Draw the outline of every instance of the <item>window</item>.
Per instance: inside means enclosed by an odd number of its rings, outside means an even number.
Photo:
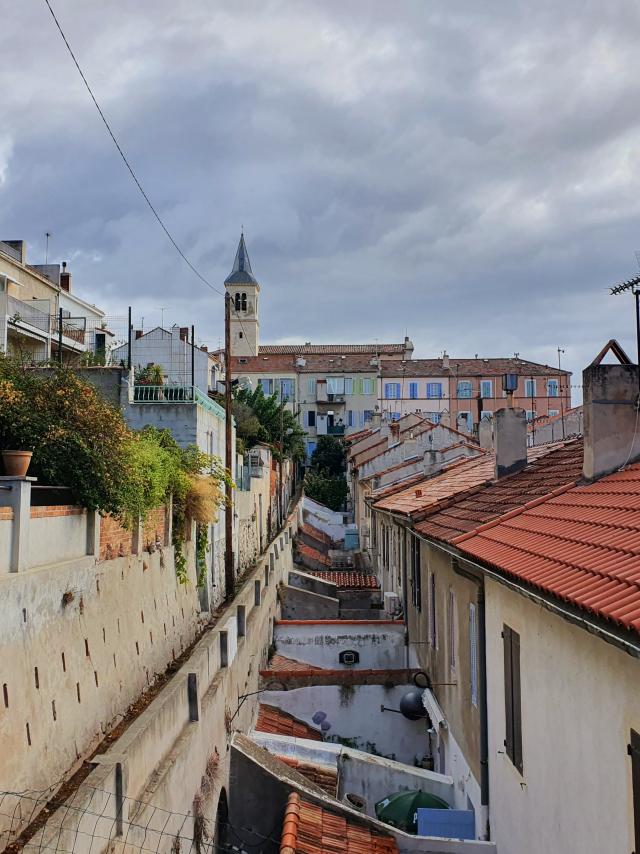
[[[334,395],[341,395],[345,393],[345,381],[343,377],[327,377],[327,393]]]
[[[315,441],[308,441],[307,444],[307,458],[309,462],[317,446],[317,442]]]
[[[482,380],[481,385],[481,397],[484,398],[489,398],[489,399],[493,397],[493,382],[490,380]]]
[[[347,410],[347,426],[349,427],[353,427],[354,425],[354,411],[352,410]]]
[[[631,759],[632,799],[633,804],[634,824],[634,831],[635,851],[640,853],[640,734],[632,729],[630,735],[630,742],[628,746],[628,753]]]
[[[436,581],[435,574],[431,572],[430,581],[430,594],[429,617],[429,641],[431,646],[435,649],[437,646],[437,631],[436,596]]]
[[[282,399],[292,400],[294,396],[294,383],[293,379],[280,379],[280,391]]]
[[[353,378],[345,377],[344,380],[344,394],[351,395],[353,394]]]
[[[426,394],[427,398],[442,399],[442,383],[434,382],[432,383],[426,383]]]
[[[470,682],[471,702],[474,706],[478,707],[478,643],[477,620],[477,611],[475,602],[469,605],[469,632],[470,654]]]
[[[401,412],[390,412],[389,415],[391,421],[396,421],[400,420],[401,416]]]
[[[306,414],[307,422],[306,427],[316,427],[316,412],[313,410],[309,410]]]
[[[441,412],[424,412],[425,417],[433,423],[438,424],[441,418]]]
[[[535,415],[535,411],[533,410],[526,410],[526,417],[527,421],[531,421],[534,419]]]
[[[535,397],[536,393],[536,385],[534,379],[527,379],[525,382],[525,397]]]
[[[481,415],[481,420],[490,420],[493,416],[493,412],[489,410],[482,410]]]
[[[242,339],[243,337],[243,333],[241,330],[238,335],[239,339]]]
[[[417,536],[411,536],[410,549],[411,571],[412,599],[413,604],[420,613],[422,603],[421,586],[421,573],[420,562],[421,543]]]
[[[240,293],[236,293],[235,296],[235,311],[239,313],[241,306],[241,297]]]
[[[246,293],[242,293],[241,298],[241,310],[245,312],[247,311],[247,295]]]
[[[384,383],[384,395],[385,399],[399,399],[401,395],[401,388],[400,383]]]
[[[456,420],[457,429],[464,431],[471,432],[473,428],[473,421],[471,412],[467,411],[462,411],[458,413]]]
[[[457,398],[471,398],[472,392],[472,386],[471,381],[458,381],[457,386]]]
[[[418,382],[410,382],[409,387],[409,395],[410,399],[418,399]]]
[[[307,394],[314,400],[316,393],[316,378],[309,378],[307,381]]]
[[[559,410],[555,409],[550,409],[548,410],[548,414],[550,417],[554,417],[558,415],[559,415]]]
[[[373,419],[374,411],[372,410],[364,410],[363,413],[364,422],[371,422]]]
[[[259,380],[259,384],[265,396],[273,395],[273,379],[261,378]]]
[[[374,380],[371,378],[367,378],[363,380],[363,387],[362,394],[369,395],[374,394]]]
[[[456,666],[456,609],[455,596],[454,592],[450,589],[448,599],[448,612],[447,619],[448,627],[449,665],[451,670],[455,670]]]
[[[558,381],[554,379],[550,379],[547,383],[547,391],[548,397],[558,397]]]
[[[505,746],[507,755],[521,774],[523,770],[522,749],[521,705],[520,664],[520,635],[505,624],[502,631],[504,659],[505,726],[506,730]]]

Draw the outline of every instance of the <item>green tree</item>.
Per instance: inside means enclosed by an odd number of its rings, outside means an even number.
[[[316,447],[311,457],[311,466],[318,471],[323,471],[330,475],[340,475],[344,472],[345,466],[345,454],[343,442],[335,437],[327,435],[318,437]]]
[[[276,459],[280,459],[280,448],[282,445],[282,456],[298,460],[304,459],[304,432],[300,427],[294,414],[286,408],[286,399],[280,402],[277,395],[266,396],[259,385],[255,390],[240,389],[235,392],[233,408],[237,433],[248,450],[261,440],[270,445]]]
[[[341,475],[333,476],[311,469],[306,475],[304,481],[304,490],[306,495],[333,510],[338,511],[342,509],[348,493],[348,487],[346,479]]]

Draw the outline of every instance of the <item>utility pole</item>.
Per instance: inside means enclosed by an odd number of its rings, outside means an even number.
[[[58,361],[60,366],[62,366],[63,362],[62,342],[63,334],[63,309],[59,307],[58,320]]]
[[[562,375],[559,373],[560,401],[561,418],[562,432],[562,436],[564,440],[565,438],[564,406],[564,393],[565,389],[562,383]],[[564,354],[565,351],[559,347],[557,348],[558,358],[558,369],[560,373],[561,370],[561,354]]]
[[[45,232],[46,241],[45,256],[45,265],[48,264],[49,239],[52,235],[49,231]]]
[[[283,435],[284,427],[283,420],[284,404],[282,400],[282,393],[281,391],[280,410],[280,426],[279,449],[279,456],[280,454],[279,465],[278,492],[278,525],[282,525],[283,513]]]
[[[232,423],[233,419],[232,408],[231,363],[231,295],[226,292],[225,297],[225,467],[227,471],[228,481],[225,486],[225,597],[227,601],[233,597],[235,581],[234,572],[233,535],[233,493],[230,481],[232,469]]]
[[[195,339],[194,324],[191,327],[191,382],[192,390],[191,395],[194,402],[196,397],[195,390]]]

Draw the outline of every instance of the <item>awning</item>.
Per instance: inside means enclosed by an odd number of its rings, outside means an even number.
[[[425,689],[422,694],[422,702],[431,720],[432,724],[435,728],[440,728],[447,729],[447,723],[442,710],[433,692],[429,689]]]

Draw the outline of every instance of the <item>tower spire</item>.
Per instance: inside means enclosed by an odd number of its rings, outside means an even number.
[[[258,284],[253,275],[249,257],[244,238],[244,234],[242,230],[232,270],[230,274],[225,281],[225,284]]]

